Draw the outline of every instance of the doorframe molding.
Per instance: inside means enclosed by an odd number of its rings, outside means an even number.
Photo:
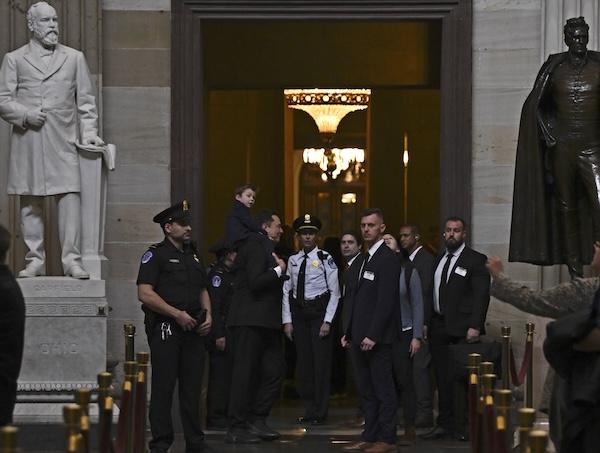
[[[440,90],[440,224],[450,215],[459,215],[470,224],[472,211],[472,0],[218,0],[172,0],[171,11],[171,201],[187,198],[194,207],[192,221],[197,237],[203,237],[204,230],[202,220],[204,190],[202,181],[205,170],[203,156],[206,145],[205,135],[207,96],[203,71],[202,38],[202,25],[205,20],[389,20],[441,20],[442,28]]]

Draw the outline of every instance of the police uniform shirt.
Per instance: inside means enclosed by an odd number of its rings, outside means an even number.
[[[213,328],[211,334],[216,338],[224,337],[226,333],[226,321],[233,292],[233,277],[228,267],[220,260],[211,268],[208,274],[208,291],[210,296],[213,313]]]
[[[338,301],[340,296],[337,266],[331,256],[317,247],[316,247],[308,253],[305,275],[305,300],[311,300],[325,293],[329,290],[330,296],[325,315],[324,322],[331,323],[337,309]],[[292,323],[290,307],[290,297],[296,297],[297,289],[298,276],[302,262],[304,258],[304,251],[301,251],[289,258],[286,274],[290,277],[283,285],[282,314],[282,324]],[[322,260],[319,256],[319,251],[325,259]]]
[[[150,284],[156,293],[166,302],[177,309],[184,310],[192,315],[201,309],[200,296],[201,291],[207,287],[207,279],[205,270],[192,244],[186,244],[181,252],[166,238],[161,243],[151,246],[142,257],[137,281],[137,285],[144,284]]]

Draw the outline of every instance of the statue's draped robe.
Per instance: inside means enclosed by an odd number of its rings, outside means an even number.
[[[516,158],[509,260],[515,262],[524,262],[539,265],[563,264],[567,262],[566,252],[558,207],[549,164],[550,160],[548,153],[554,152],[553,148],[548,148],[544,136],[548,133],[544,124],[539,119],[538,112],[545,107],[544,102],[547,101],[546,89],[554,69],[567,58],[567,52],[551,55],[541,68],[537,76],[533,89],[524,103],[521,114]],[[580,233],[580,254],[583,263],[590,263],[592,254],[592,222],[587,201],[583,193],[578,202],[578,213]],[[588,50],[588,57],[600,62],[600,53]]]

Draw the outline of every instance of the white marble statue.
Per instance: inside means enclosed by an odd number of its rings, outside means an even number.
[[[93,86],[86,61],[82,52],[58,43],[59,30],[56,10],[46,2],[37,2],[27,12],[27,25],[33,36],[27,45],[5,55],[0,71],[0,117],[12,125],[11,145],[8,172],[8,194],[20,195],[21,225],[23,237],[28,249],[25,268],[19,272],[18,277],[33,277],[45,274],[45,261],[43,208],[45,196],[57,197],[59,235],[62,251],[61,257],[64,275],[85,280],[91,276],[83,266],[81,248],[81,185],[79,148],[103,153],[107,167],[110,160],[107,148],[98,136],[98,117]],[[114,169],[114,153],[111,162]]]

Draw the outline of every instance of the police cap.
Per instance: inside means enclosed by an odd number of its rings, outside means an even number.
[[[222,256],[234,250],[233,249],[229,244],[228,246],[227,242],[223,239],[220,239],[208,249],[209,252],[214,254],[218,257]]]
[[[294,220],[293,225],[294,230],[299,233],[305,230],[310,230],[316,232],[320,230],[322,226],[322,222],[316,217],[309,214],[304,214],[306,215],[301,216]]]
[[[154,216],[153,222],[163,225],[167,223],[175,222],[180,223],[189,223],[191,216],[190,205],[188,201],[184,200],[180,202],[173,205]]]

